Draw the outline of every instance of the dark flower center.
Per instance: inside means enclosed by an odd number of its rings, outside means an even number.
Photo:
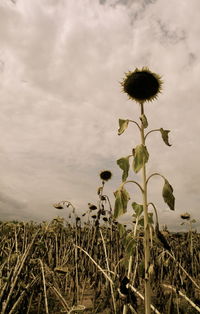
[[[152,74],[146,71],[141,71],[143,72],[136,72],[131,74],[133,75],[128,76],[124,83],[124,91],[132,97],[140,100],[144,100],[153,97],[158,93],[159,89],[159,83],[155,76]]]
[[[101,179],[106,181],[110,179],[112,174],[111,173],[110,171],[103,171],[100,175]]]

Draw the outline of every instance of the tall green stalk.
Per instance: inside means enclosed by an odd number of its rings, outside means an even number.
[[[148,220],[148,212],[147,189],[147,185],[146,166],[144,162],[143,161],[142,172],[142,183],[143,193],[142,191],[143,199],[143,203],[144,223],[144,248],[145,268],[145,314],[150,314],[151,312],[150,308],[151,300],[151,291],[149,274],[150,258],[150,244],[149,246],[150,238],[150,230]],[[141,134],[141,139],[142,145],[146,146],[145,145],[145,141],[144,126],[141,120],[140,132]],[[141,116],[144,115],[144,109],[142,101],[141,104]]]
[[[146,138],[151,134],[155,132],[160,132],[163,140],[167,146],[172,146],[169,143],[168,136],[169,130],[164,130],[163,128],[150,130],[145,135],[145,131],[148,127],[148,120],[144,113],[144,102],[154,100],[161,89],[162,82],[159,75],[151,72],[146,68],[142,68],[142,70],[137,69],[133,72],[126,73],[126,77],[121,84],[124,92],[128,94],[129,98],[140,104],[140,125],[137,121],[119,119],[119,124],[118,135],[121,135],[127,128],[130,123],[134,123],[140,131],[141,143],[132,149],[132,154],[117,160],[117,163],[122,170],[122,183],[119,188],[115,191],[115,201],[114,218],[117,218],[127,212],[128,203],[131,197],[125,187],[126,184],[131,183],[135,184],[140,190],[142,194],[142,204],[132,203],[132,207],[135,212],[134,216],[136,217],[138,223],[144,226],[144,254],[145,278],[144,282],[145,290],[145,314],[151,314],[151,296],[150,273],[150,267],[151,263],[150,256],[150,227],[152,228],[153,221],[150,220],[150,215],[148,212],[147,187],[151,178],[155,176],[160,176],[164,181],[162,193],[163,198],[171,210],[174,210],[175,200],[172,187],[164,176],[158,173],[154,173],[147,177],[146,170],[146,164],[149,159],[149,153],[146,147]],[[134,180],[128,180],[130,165],[130,159],[133,159],[132,166],[134,173],[138,173],[141,172],[142,179],[140,184]],[[155,233],[165,248],[169,248],[166,244],[165,240],[160,232],[158,223],[157,210],[156,213]],[[130,235],[127,239],[127,244],[126,251],[130,253],[136,244],[135,232],[131,234],[133,238],[130,242]],[[131,256],[129,259],[128,275],[128,279],[130,278],[133,258]],[[127,314],[127,305],[124,306],[123,314]],[[155,210],[155,207],[154,203],[148,203],[151,204]]]

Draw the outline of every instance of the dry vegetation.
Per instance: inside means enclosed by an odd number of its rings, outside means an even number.
[[[144,276],[143,227],[138,224],[137,229],[132,231],[114,221],[111,215],[100,209],[95,216],[90,209],[88,221],[83,223],[78,216],[72,223],[61,218],[55,219],[49,223],[45,222],[38,224],[31,222],[26,223],[20,222],[1,222],[0,227],[1,244],[0,251],[0,259],[1,263],[0,270],[1,277],[0,286],[0,299],[1,313],[77,313],[81,311],[85,313],[122,313],[124,304],[128,304],[128,313],[144,313],[144,307],[142,298],[144,290]],[[165,231],[164,235],[170,248],[166,250],[160,241],[155,237],[154,232],[151,241],[151,255],[152,259],[151,272],[152,302],[158,313],[198,313],[200,304],[200,235],[194,232],[171,234]],[[129,285],[126,275],[130,254],[133,259]]]

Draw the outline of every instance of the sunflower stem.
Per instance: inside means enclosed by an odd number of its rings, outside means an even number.
[[[144,139],[145,137],[145,141],[147,137],[150,133],[157,132],[159,131],[160,133],[160,129],[154,129],[150,131],[145,135]]]
[[[144,248],[145,268],[145,314],[150,314],[151,312],[151,307],[150,309],[151,301],[151,293],[150,278],[149,274],[150,258],[150,247],[149,243],[150,237],[150,231],[148,219],[148,212],[147,191],[147,184],[146,167],[144,162],[143,161],[142,172],[143,189],[142,193],[143,197],[143,202],[144,222]],[[141,124],[141,132],[140,130],[141,136],[141,141],[144,146],[145,146],[145,142],[144,127],[142,123]],[[140,103],[141,107],[141,115],[144,114],[144,109],[143,102]]]

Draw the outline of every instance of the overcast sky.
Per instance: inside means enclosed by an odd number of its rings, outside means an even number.
[[[95,204],[98,200],[96,191],[100,184],[99,171],[109,168],[113,173],[113,178],[105,185],[105,191],[114,202],[113,193],[121,183],[121,171],[116,164],[116,160],[131,153],[133,147],[141,143],[137,128],[132,124],[122,136],[117,136],[118,118],[138,120],[140,114],[138,104],[130,100],[121,90],[120,82],[127,71],[148,66],[152,71],[161,75],[164,82],[163,91],[157,100],[145,105],[145,110],[149,123],[149,129],[160,128],[171,130],[170,137],[171,147],[166,146],[157,132],[150,135],[147,141],[150,158],[148,165],[148,173],[161,172],[173,186],[176,199],[176,212],[171,212],[163,201],[161,196],[163,183],[159,177],[152,178],[149,188],[149,201],[153,201],[158,208],[161,225],[167,223],[170,229],[180,228],[180,214],[188,211],[196,220],[200,221],[200,169],[199,165],[200,147],[199,135],[200,131],[199,115],[200,97],[199,83],[200,71],[200,23],[199,19],[200,5],[199,0],[116,0],[1,0],[0,7],[0,188],[0,219],[39,220],[51,219],[58,215],[67,215],[66,211],[62,212],[55,209],[51,204],[64,200],[71,201],[81,214],[86,210],[88,202]],[[128,186],[133,201],[141,202],[141,197],[135,186]],[[136,178],[132,171],[130,178]]]

